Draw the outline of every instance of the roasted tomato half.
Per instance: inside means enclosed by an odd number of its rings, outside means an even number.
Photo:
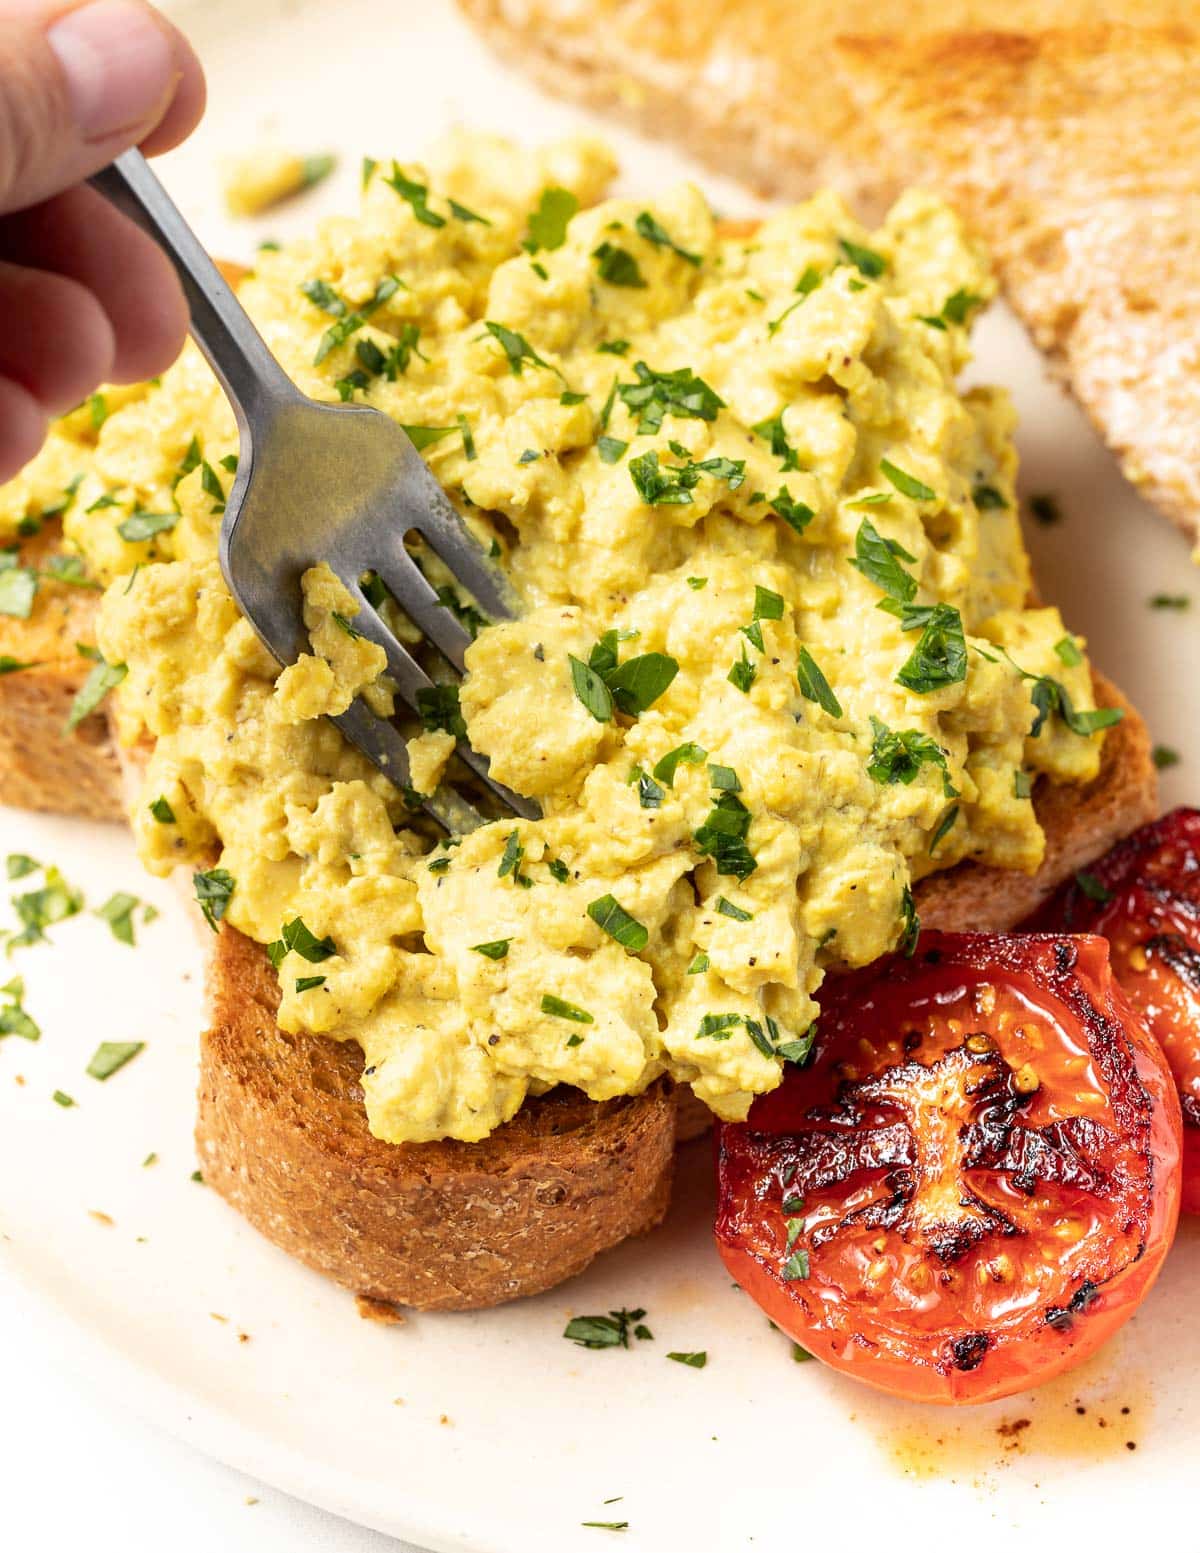
[[[1027,930],[1094,932],[1109,939],[1113,973],[1158,1040],[1166,1054],[1181,1100],[1184,1124],[1182,1208],[1200,1214],[1200,810],[1180,808],[1138,830],[1061,889],[1024,925]]]
[[[1107,944],[1099,937],[955,935],[924,933],[913,959],[893,956],[825,984],[811,1062],[790,1071],[779,1089],[755,1102],[747,1124],[723,1124],[718,1131],[718,1247],[729,1270],[778,1326],[816,1356],[872,1385],[910,1398],[947,1403],[992,1400],[1040,1382],[1090,1354],[1129,1316],[1157,1276],[1178,1217],[1181,1125],[1178,1101],[1163,1054],[1111,975]]]

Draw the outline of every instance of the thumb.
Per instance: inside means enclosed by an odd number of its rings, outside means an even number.
[[[139,0],[94,0],[64,8],[63,0],[0,0],[0,215],[34,205],[74,185],[150,134],[170,105],[183,71],[180,36],[148,5]]]

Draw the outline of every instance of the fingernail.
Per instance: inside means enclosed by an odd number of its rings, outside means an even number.
[[[144,6],[127,0],[94,0],[62,17],[48,31],[46,37],[64,72],[74,121],[85,140],[96,141],[150,122],[172,86],[175,68],[171,43]]]

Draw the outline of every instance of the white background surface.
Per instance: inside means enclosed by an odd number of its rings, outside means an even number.
[[[1200,1419],[1200,1335],[1190,1325],[1200,1240],[1190,1227],[1142,1317],[1083,1376],[1026,1400],[947,1421],[874,1400],[813,1365],[800,1369],[720,1273],[707,1241],[707,1169],[702,1150],[685,1161],[686,1186],[664,1232],[614,1253],[568,1289],[487,1316],[419,1318],[397,1331],[365,1326],[346,1297],[277,1254],[187,1176],[200,957],[179,903],[141,875],[122,833],[0,811],[0,847],[57,860],[95,906],[116,888],[154,898],[164,913],[131,952],[90,919],[65,924],[21,963],[45,1037],[37,1048],[8,1040],[0,1055],[0,1545],[25,1553],[57,1548],[372,1552],[401,1545],[306,1505],[173,1441],[166,1430],[291,1490],[446,1549],[493,1553],[572,1553],[614,1545],[633,1553],[776,1547],[782,1537],[763,1478],[803,1511],[801,1540],[843,1536],[845,1495],[868,1492],[896,1553],[923,1544],[935,1514],[984,1553],[1022,1533],[1026,1549],[1138,1527],[1147,1501],[1192,1518],[1189,1431]],[[257,237],[303,230],[320,208],[352,208],[359,154],[411,156],[454,119],[534,140],[581,122],[493,66],[453,18],[448,0],[177,0],[210,70],[213,110],[194,143],[162,164],[171,188],[214,252],[248,258]],[[1149,592],[1194,587],[1185,546],[1133,498],[1077,414],[1042,380],[1039,363],[1011,322],[998,312],[980,330],[981,375],[1013,386],[1022,415],[1024,490],[1058,492],[1068,518],[1032,535],[1043,588],[1143,709],[1156,736],[1186,752],[1165,790],[1169,802],[1197,796],[1200,714],[1195,623],[1145,610]],[[215,172],[220,150],[267,133],[303,151],[342,148],[346,163],[329,188],[252,226],[231,227],[220,213]],[[649,1306],[658,1351],[589,1355],[558,1340],[566,1314],[625,1303]],[[148,1051],[102,1090],[80,1073],[98,1039],[147,1039]],[[628,185],[651,189],[691,169],[618,135]],[[995,1427],[1022,1414],[1033,1420],[1022,1456],[1002,1457]],[[1112,1450],[1091,1422],[1100,1412],[1138,1438],[1139,1453]],[[665,1349],[706,1347],[713,1357],[704,1373],[662,1363]],[[581,1519],[630,1518],[626,1537],[579,1529]],[[702,176],[724,210],[746,209],[746,197]],[[74,1112],[49,1103],[56,1086],[80,1099]],[[92,1207],[114,1215],[111,1229],[87,1217]],[[1092,1411],[1076,1424],[1077,1395]]]

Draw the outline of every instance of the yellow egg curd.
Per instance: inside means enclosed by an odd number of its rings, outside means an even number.
[[[486,625],[429,556],[421,557],[449,606],[476,630],[463,687],[440,693],[409,726],[410,790],[389,786],[325,718],[362,693],[384,715],[391,704],[381,651],[353,633],[354,601],[316,553],[303,590],[313,652],[282,672],[233,604],[216,563],[216,538],[239,450],[231,411],[194,347],[157,384],[108,391],[61,422],[38,461],[0,494],[0,517],[12,532],[66,500],[65,535],[106,584],[98,638],[106,659],[129,670],[117,694],[121,738],[154,742],[133,822],[148,867],[196,866],[231,924],[271,948],[282,986],[281,1026],[361,1043],[368,1122],[384,1140],[481,1139],[547,1086],[570,1083],[597,1100],[640,1091],[661,1073],[692,1086],[720,1117],[738,1118],[803,1052],[825,966],[867,962],[913,936],[912,882],[966,858],[1032,871],[1044,847],[1029,795],[1034,777],[1082,783],[1096,775],[1101,741],[1086,658],[1054,608],[1027,608],[1030,578],[1014,502],[1013,412],[1001,391],[957,388],[972,316],[994,291],[985,257],[941,201],[912,192],[871,232],[829,194],[771,215],[749,236],[723,233],[699,190],[686,185],[652,199],[602,198],[614,168],[604,148],[578,140],[530,154],[482,137],[456,136],[423,167],[367,162],[360,215],[325,221],[315,238],[262,253],[240,296],[283,366],[310,396],[371,404],[406,426],[466,523],[506,568],[524,605],[516,621]],[[542,804],[542,821],[503,820],[441,843],[415,808],[440,779],[463,727],[499,779]]]

